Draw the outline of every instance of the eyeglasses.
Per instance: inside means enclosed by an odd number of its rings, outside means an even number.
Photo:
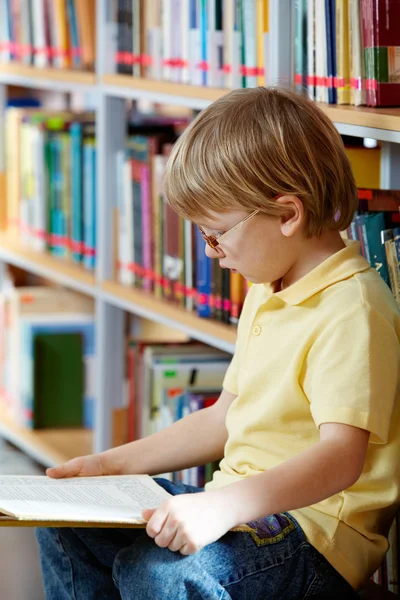
[[[200,226],[198,226],[203,239],[212,249],[216,249],[219,245],[221,240],[227,235],[232,232],[241,228],[243,225],[245,223],[257,214],[259,213],[259,210],[255,210],[231,228],[222,234],[218,236],[211,235],[207,236],[206,234]]]

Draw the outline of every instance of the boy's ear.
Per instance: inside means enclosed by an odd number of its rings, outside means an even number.
[[[281,219],[281,231],[284,236],[290,237],[296,233],[304,222],[304,207],[302,201],[297,196],[291,195],[285,195],[278,198],[276,201],[284,210],[284,212],[280,219]]]

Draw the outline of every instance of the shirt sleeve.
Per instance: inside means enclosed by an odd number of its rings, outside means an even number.
[[[239,360],[237,350],[233,356],[225,375],[223,382],[223,388],[227,391],[237,396],[239,392],[238,383],[239,370],[238,365]]]
[[[309,351],[305,367],[304,390],[310,402],[311,413],[318,428],[322,423],[333,422],[342,423],[369,430],[371,443],[387,443],[393,408],[398,392],[400,353],[399,340],[394,326],[374,309],[367,305],[361,305],[345,317],[332,322],[317,339]]]

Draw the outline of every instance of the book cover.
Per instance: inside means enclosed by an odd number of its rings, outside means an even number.
[[[65,333],[82,334],[84,342],[85,385],[84,402],[84,427],[91,429],[93,425],[93,419],[95,388],[95,335],[93,317],[68,313],[55,315],[50,312],[47,314],[34,317],[23,316],[21,320],[20,337],[20,346],[21,350],[20,361],[21,382],[20,399],[20,414],[19,423],[29,428],[34,426],[34,341],[37,334],[60,334]]]
[[[83,419],[84,375],[83,344],[82,334],[67,334],[39,334],[35,336],[33,353],[34,365],[34,390],[33,429],[65,427],[83,427]]]
[[[390,286],[388,266],[385,249],[381,242],[381,231],[385,229],[385,222],[383,213],[380,212],[376,213],[365,214],[365,225],[370,255],[371,266],[377,270],[387,285]]]

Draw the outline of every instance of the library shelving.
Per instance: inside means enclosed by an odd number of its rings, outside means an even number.
[[[38,462],[47,467],[55,466],[76,456],[90,454],[92,446],[92,432],[88,430],[71,428],[51,430],[29,430],[15,424],[0,403],[0,436],[18,447]]]
[[[6,233],[0,233],[0,260],[29,271],[39,276],[44,277],[57,283],[71,288],[91,296],[95,293],[95,279],[94,275],[68,260],[60,260],[46,253],[35,252],[34,250],[24,247],[19,238],[10,235]]]
[[[88,91],[93,87],[96,82],[96,74],[87,72],[72,70],[64,70],[53,68],[36,68],[32,66],[10,63],[0,64],[0,84],[9,85],[13,85],[38,89],[51,90],[56,90],[62,92],[67,92]]]
[[[103,299],[130,312],[134,306],[134,311],[137,315],[169,326],[176,327],[195,339],[232,353],[234,349],[236,330],[233,326],[227,325],[211,319],[201,319],[191,312],[186,311],[168,301],[156,299],[153,295],[137,289],[125,286],[113,281],[104,281],[101,286]]]
[[[44,464],[54,464],[72,456],[101,451],[111,447],[113,411],[119,406],[122,398],[124,358],[124,311],[175,327],[196,339],[229,352],[234,352],[236,328],[218,322],[202,319],[178,307],[156,299],[141,291],[123,286],[115,282],[113,216],[115,192],[117,184],[116,155],[124,147],[125,135],[126,101],[145,99],[151,102],[171,104],[201,110],[230,90],[194,86],[132,77],[115,73],[111,67],[107,41],[112,32],[108,18],[109,0],[97,0],[97,49],[96,68],[94,73],[45,69],[13,64],[0,64],[0,109],[4,110],[7,100],[7,85],[15,85],[67,93],[87,93],[96,109],[97,153],[97,260],[95,273],[88,272],[69,262],[31,251],[5,233],[0,235],[0,285],[5,263],[10,263],[93,297],[95,302],[97,370],[94,427],[92,432],[78,430],[72,433],[26,431],[14,425],[0,412],[0,436],[7,438]],[[382,141],[381,187],[400,189],[400,109],[375,109],[371,108],[321,105],[342,134],[374,138]],[[291,0],[270,0],[270,63],[268,71],[270,84],[284,84],[292,80],[292,54],[288,40],[292,39]],[[0,140],[0,175],[4,168],[4,149]]]

